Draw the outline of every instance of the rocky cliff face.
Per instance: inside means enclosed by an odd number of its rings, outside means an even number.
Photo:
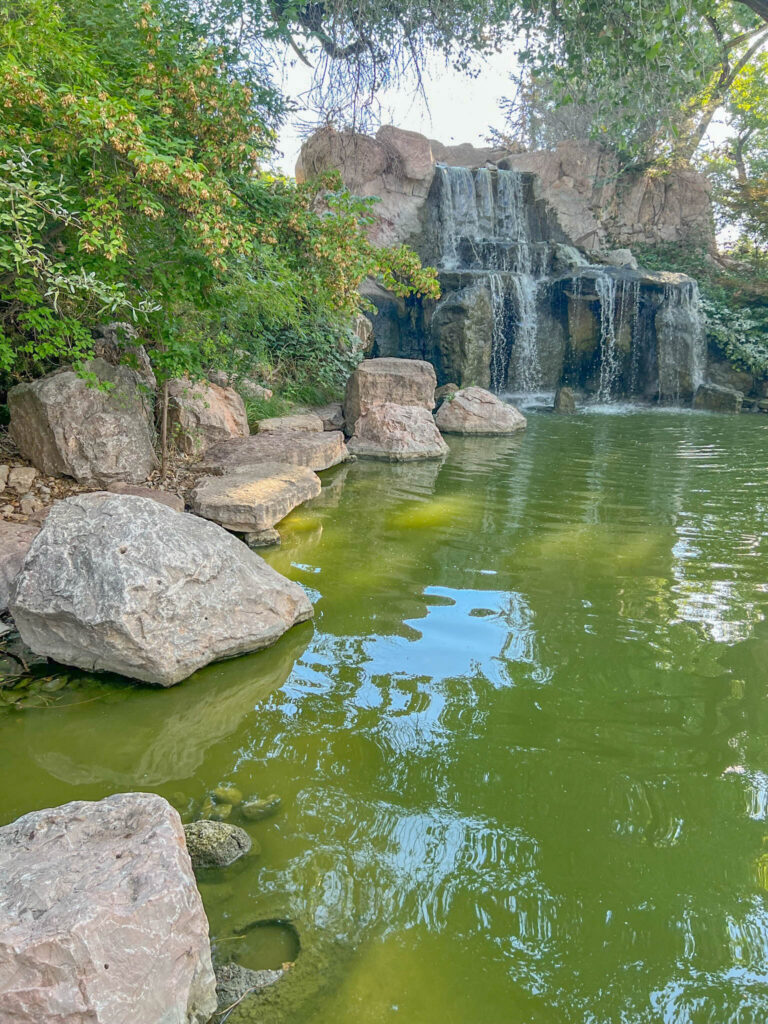
[[[638,270],[628,251],[598,260],[589,248],[605,243],[610,225],[619,233],[612,237],[668,240],[711,223],[707,193],[689,189],[690,203],[686,205],[683,179],[667,183],[667,199],[647,200],[657,184],[636,181],[621,200],[606,154],[580,144],[551,153],[503,153],[466,146],[443,147],[416,134],[385,127],[374,139],[325,131],[310,139],[303,150],[300,175],[339,167],[348,184],[362,194],[378,194],[383,198],[371,236],[380,244],[407,240],[426,262],[439,268],[442,293],[440,301],[401,300],[373,285],[366,292],[376,306],[374,355],[427,359],[435,366],[439,382],[530,392],[572,383],[605,401],[626,394],[671,401],[688,400],[703,379],[706,357],[696,283],[682,275],[649,273]]]

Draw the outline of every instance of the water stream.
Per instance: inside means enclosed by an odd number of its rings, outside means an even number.
[[[756,1024],[768,1018],[768,710],[768,427],[763,418],[605,409],[569,418],[531,413],[526,435],[507,439],[452,439],[447,461],[399,466],[359,462],[323,474],[323,494],[282,523],[283,548],[266,553],[270,563],[307,587],[316,605],[316,621],[293,630],[268,651],[210,667],[168,691],[73,674],[73,685],[41,708],[0,710],[0,823],[39,807],[134,789],[159,792],[191,819],[211,787],[227,781],[249,795],[281,795],[280,813],[259,823],[240,822],[261,845],[261,855],[200,880],[218,955],[272,964],[295,955],[285,944],[269,949],[271,929],[250,927],[255,921],[291,919],[302,940],[295,972],[266,999],[240,1005],[227,1024],[377,1024],[386,1020],[425,1024]]]

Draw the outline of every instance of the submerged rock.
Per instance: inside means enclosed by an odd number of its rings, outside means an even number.
[[[694,408],[702,410],[727,413],[740,413],[743,401],[743,394],[730,388],[724,387],[714,384],[702,384],[697,388],[693,402]]]
[[[183,829],[177,812],[159,795],[127,792],[94,803],[76,802],[28,814],[0,831],[0,1018],[19,1024],[62,1022],[69,1024],[133,1024],[166,1021],[181,1024],[206,1024],[216,1007],[215,985],[205,913],[185,847]]]
[[[576,413],[576,402],[574,393],[572,389],[568,387],[561,387],[557,389],[554,400],[554,411],[559,414],[568,415]]]
[[[166,686],[175,684],[209,662],[260,649],[273,643],[290,627],[313,616],[312,606],[303,588],[281,576],[239,540],[216,525],[145,498],[101,493],[75,496],[55,504],[30,549],[11,591],[10,609],[22,637],[34,652],[86,670],[108,671]]]
[[[256,994],[280,980],[286,972],[282,970],[252,970],[235,963],[226,963],[215,968],[216,986],[216,992],[219,1012],[223,1012],[251,994]]]
[[[527,424],[526,418],[513,406],[503,402],[490,392],[478,387],[470,387],[456,391],[450,401],[444,402],[436,414],[435,421],[440,430],[447,433],[486,435],[499,435],[510,434],[526,428]]]
[[[257,531],[247,532],[243,535],[243,539],[248,546],[255,549],[280,545],[282,540],[281,536],[278,530],[273,527]]]
[[[211,445],[232,438],[245,437],[249,435],[248,421],[243,400],[235,390],[205,381],[193,382],[183,377],[168,382],[169,402],[169,429],[171,435],[182,450],[190,455],[203,451]]]
[[[321,494],[321,481],[311,469],[301,466],[268,462],[258,466],[249,467],[219,476],[207,476],[200,479],[190,496],[190,505],[193,512],[230,530],[243,533],[261,532],[272,527],[300,504]]]
[[[393,358],[379,358],[362,361],[347,381],[344,404],[345,421],[347,433],[351,435],[358,433],[356,427],[358,419],[371,410],[384,404],[419,407],[429,411],[433,410],[435,390],[437,382],[434,369],[430,363],[420,360]]]
[[[86,369],[112,388],[108,391],[92,386],[71,370],[58,371],[31,383],[19,384],[8,392],[8,403],[11,417],[10,432],[22,455],[47,476],[73,476],[79,483],[107,485],[117,480],[135,483],[144,481],[155,465],[152,430],[137,373],[124,366],[113,366],[101,358],[86,363]]]
[[[226,867],[252,851],[258,854],[260,850],[253,842],[245,830],[237,826],[218,821],[202,820],[184,826],[187,848],[193,867],[199,869]]]
[[[449,450],[440,433],[430,412],[422,406],[383,403],[372,407],[357,418],[353,437],[348,442],[349,452],[357,456],[395,461],[409,461],[422,459],[443,458]]]
[[[275,794],[271,794],[265,798],[261,799],[252,798],[242,802],[239,809],[242,814],[247,820],[254,821],[258,821],[274,815],[279,811],[281,804],[281,798]]]
[[[346,460],[348,452],[344,442],[344,436],[339,430],[307,433],[290,432],[254,435],[247,438],[228,441],[212,446],[195,468],[199,472],[219,475],[237,470],[261,466],[268,462],[304,466],[316,472],[329,468]]]

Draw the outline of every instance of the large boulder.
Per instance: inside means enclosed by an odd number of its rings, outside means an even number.
[[[575,396],[573,391],[570,387],[562,386],[556,390],[554,401],[554,411],[559,414],[564,415],[570,415],[576,413],[577,408]]]
[[[266,463],[280,463],[306,467],[316,472],[332,467],[346,460],[349,454],[341,431],[324,431],[319,433],[305,433],[291,432],[259,434],[243,439],[236,439],[212,446],[195,468],[198,472],[210,474],[223,474],[260,466]]]
[[[86,363],[86,369],[102,383],[109,386],[109,390],[90,385],[72,370],[59,371],[30,383],[21,384],[9,390],[10,432],[22,455],[47,476],[73,476],[79,483],[105,485],[117,480],[133,483],[143,482],[154,467],[153,433],[147,413],[146,393],[142,391],[137,373],[125,366],[114,366],[99,358]]]
[[[218,523],[229,530],[246,533],[265,531],[285,517],[293,508],[320,494],[322,487],[319,477],[307,467],[276,463],[264,464],[219,476],[207,476],[200,479],[190,496],[190,508],[197,514]]]
[[[20,571],[22,564],[32,542],[39,531],[39,526],[16,523],[0,520],[0,613],[7,610],[9,601],[11,584]]]
[[[0,1019],[18,1024],[206,1024],[216,1007],[215,980],[212,967],[207,920],[195,881],[178,813],[161,797],[145,793],[123,793],[94,803],[78,802],[31,813],[0,830]]]
[[[436,415],[436,425],[444,433],[487,435],[511,434],[526,428],[527,421],[517,408],[501,401],[493,394],[479,387],[471,387],[455,392],[451,399],[442,404]]]
[[[707,383],[699,386],[694,394],[693,407],[697,409],[725,413],[740,413],[743,402],[743,394],[730,388],[724,387],[715,384]]]
[[[100,493],[75,496],[55,504],[33,543],[12,589],[9,606],[22,638],[35,653],[91,671],[107,671],[165,686],[173,685],[210,662],[267,647],[293,625],[312,617],[312,606],[303,588],[278,574],[236,538],[213,523],[172,509],[148,498]]]
[[[422,406],[385,403],[371,407],[357,419],[354,434],[348,443],[350,453],[362,457],[382,459],[390,461],[409,461],[423,459],[441,458],[448,453],[448,447],[442,438],[429,411]]]
[[[169,430],[177,445],[188,454],[199,453],[216,443],[233,438],[245,437],[249,435],[248,421],[243,399],[234,389],[205,381],[193,382],[185,378],[178,378],[168,382],[169,410]]]
[[[385,403],[406,406],[420,407],[431,412],[434,406],[434,395],[437,384],[434,368],[427,361],[395,358],[379,358],[362,361],[350,377],[346,386],[344,409],[346,428],[349,435],[354,434],[358,419],[373,408]]]

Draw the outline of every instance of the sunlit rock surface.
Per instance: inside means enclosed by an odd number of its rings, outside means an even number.
[[[88,670],[108,671],[164,686],[174,685],[207,663],[269,646],[294,624],[312,617],[312,606],[303,588],[279,575],[248,547],[220,527],[199,517],[176,512],[151,499],[99,493],[72,497],[55,505],[32,545],[11,593],[10,608],[23,639],[34,652]]]
[[[161,796],[125,792],[95,803],[77,802],[25,815],[0,831],[0,1020],[19,1024],[206,1024],[216,1007],[215,982],[211,961],[208,927],[177,812]]]

